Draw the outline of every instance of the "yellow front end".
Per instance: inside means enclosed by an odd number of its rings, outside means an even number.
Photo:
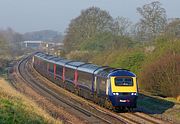
[[[109,94],[109,98],[112,103],[113,106],[118,107],[124,107],[135,108],[136,106],[138,93],[136,92],[138,92],[137,87],[136,77],[124,76],[119,76],[117,77],[110,77],[111,82],[110,85],[111,86],[110,91],[111,93]],[[126,83],[129,81],[126,82],[126,80],[130,80],[129,82],[130,84]]]
[[[132,78],[133,80],[133,85],[131,86],[116,86],[115,83],[115,78],[118,78],[116,77],[111,77],[111,84],[112,92],[114,92],[118,93],[116,92],[121,93],[128,93],[132,92],[130,93],[134,92],[132,93],[137,92],[137,88],[136,77],[126,77],[128,78]],[[122,77],[117,77],[120,78]]]

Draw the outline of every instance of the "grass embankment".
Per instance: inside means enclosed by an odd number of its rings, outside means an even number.
[[[12,88],[4,79],[0,78],[0,124],[49,124],[60,123],[60,121],[54,119],[44,111],[41,109],[33,102]]]

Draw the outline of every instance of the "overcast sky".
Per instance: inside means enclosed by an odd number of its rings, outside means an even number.
[[[94,6],[100,7],[100,8],[109,12],[114,18],[118,16],[121,16],[129,18],[132,22],[137,22],[140,16],[137,13],[136,8],[141,6],[147,3],[154,1],[155,0],[0,0],[0,28],[7,29],[5,28],[10,27],[16,31],[21,33],[48,29],[59,31],[63,33],[72,19],[80,15],[81,10],[86,9],[89,7]],[[161,0],[159,1],[163,4],[162,5],[166,10],[168,18],[176,17],[180,17],[180,0]]]

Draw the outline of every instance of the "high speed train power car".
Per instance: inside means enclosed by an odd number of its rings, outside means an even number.
[[[106,108],[113,109],[123,109],[125,108],[132,109],[136,107],[138,92],[136,77],[136,75],[130,71],[125,69],[113,68],[112,68],[108,66],[100,66],[89,63],[80,62],[78,61],[74,61],[49,55],[42,53],[38,52],[40,53],[36,53],[33,57],[33,65],[36,70],[45,77],[47,78],[58,85],[80,96],[93,101],[96,103],[106,107]]]

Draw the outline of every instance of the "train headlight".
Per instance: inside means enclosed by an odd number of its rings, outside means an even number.
[[[119,93],[113,93],[113,95],[119,95]]]
[[[131,93],[131,95],[137,95],[137,93]]]

